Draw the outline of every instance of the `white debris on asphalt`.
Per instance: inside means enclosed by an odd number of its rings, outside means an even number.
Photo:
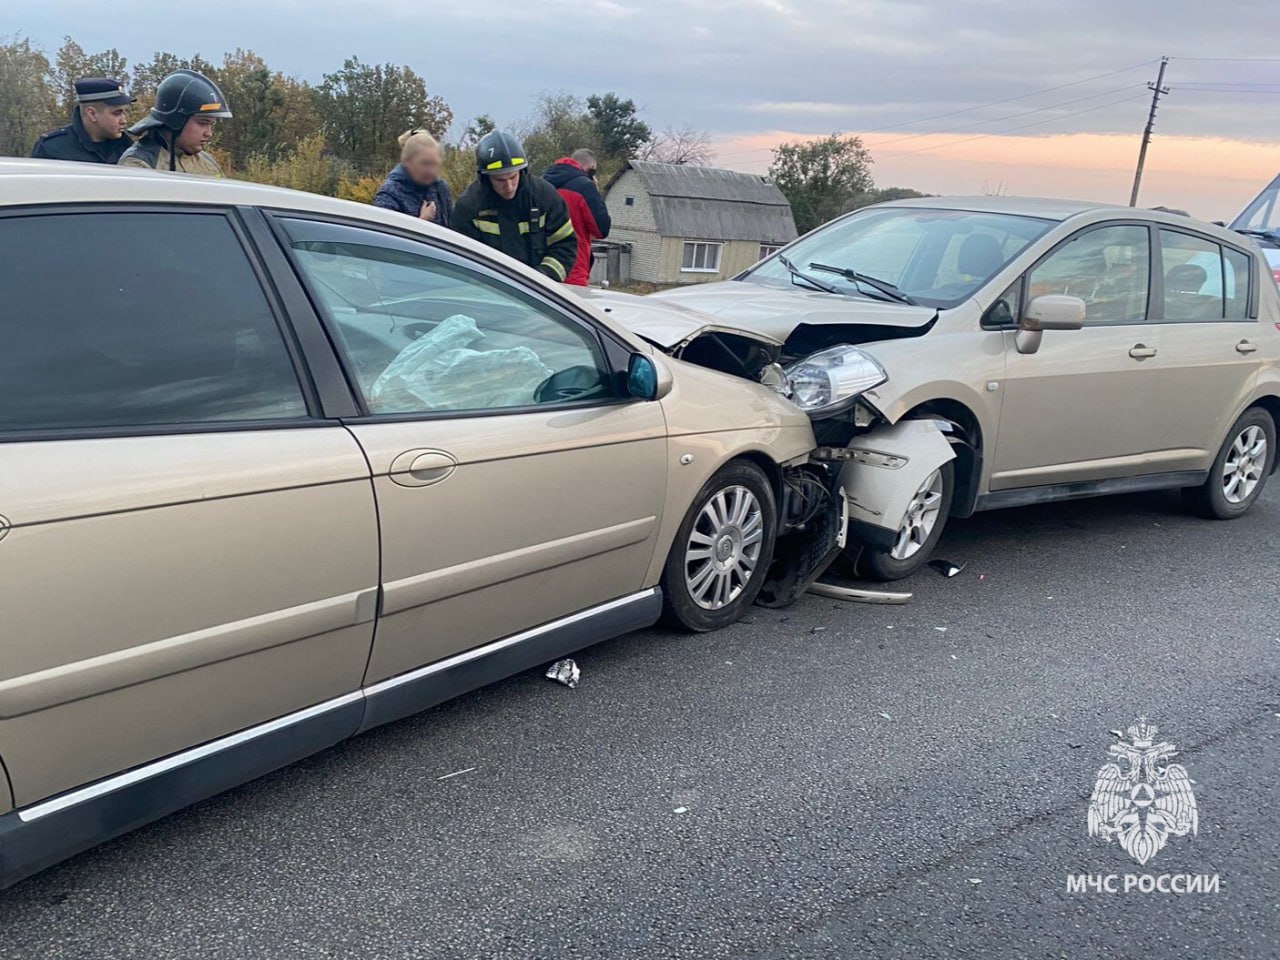
[[[477,767],[472,767],[456,771],[437,777],[437,781],[445,780],[475,771]]]
[[[580,669],[575,660],[569,658],[565,658],[550,665],[545,674],[546,678],[560,683],[572,689],[578,685],[580,674]]]
[[[673,812],[676,814],[683,814],[688,812],[688,807],[681,806],[674,809]]]
[[[980,884],[984,881],[980,878],[969,878],[969,882],[972,884]]]
[[[890,715],[884,712],[879,712],[879,716],[887,720],[891,719]]]
[[[937,626],[939,627],[935,627],[935,630],[939,632],[947,632],[948,627],[941,626]]]
[[[807,587],[807,592],[816,596],[853,602],[860,602],[884,604],[902,604],[911,599],[912,593],[889,592],[839,586],[832,584],[817,582]]]

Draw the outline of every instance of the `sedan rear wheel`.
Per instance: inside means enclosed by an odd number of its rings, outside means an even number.
[[[1260,495],[1276,461],[1276,426],[1267,410],[1254,408],[1245,412],[1231,428],[1211,468],[1206,482],[1200,487],[1187,489],[1184,493],[1190,505],[1199,513],[1212,519],[1229,519],[1244,515]]]
[[[762,470],[748,462],[730,463],[703,486],[681,526],[668,557],[662,581],[668,623],[696,632],[718,629],[735,622],[757,597],[772,558],[777,521],[773,491]]]

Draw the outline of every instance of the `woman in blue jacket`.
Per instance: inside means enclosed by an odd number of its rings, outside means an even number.
[[[441,149],[439,143],[428,132],[414,129],[399,136],[401,148],[401,162],[390,172],[374,199],[375,205],[448,227],[451,219],[453,200],[448,183],[439,177],[441,162]]]

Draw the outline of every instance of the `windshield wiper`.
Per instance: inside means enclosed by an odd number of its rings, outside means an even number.
[[[1280,228],[1272,230],[1263,230],[1248,228],[1232,228],[1234,231],[1248,236],[1259,237],[1267,239],[1280,239]]]
[[[790,273],[793,279],[798,279],[821,291],[836,294],[841,292],[833,286],[822,282],[804,273],[795,266],[786,256],[779,254],[778,259]]]
[[[809,264],[811,269],[837,274],[855,283],[871,287],[884,295],[883,299],[887,299],[909,305],[917,305],[916,301],[893,284],[858,272],[849,268],[837,267],[814,262]]]

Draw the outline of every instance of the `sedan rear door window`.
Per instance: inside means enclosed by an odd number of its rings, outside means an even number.
[[[0,286],[7,305],[0,318],[0,432],[180,426],[240,421],[289,420],[308,416],[303,392],[272,309],[227,216],[216,213],[95,212],[0,218]]]

